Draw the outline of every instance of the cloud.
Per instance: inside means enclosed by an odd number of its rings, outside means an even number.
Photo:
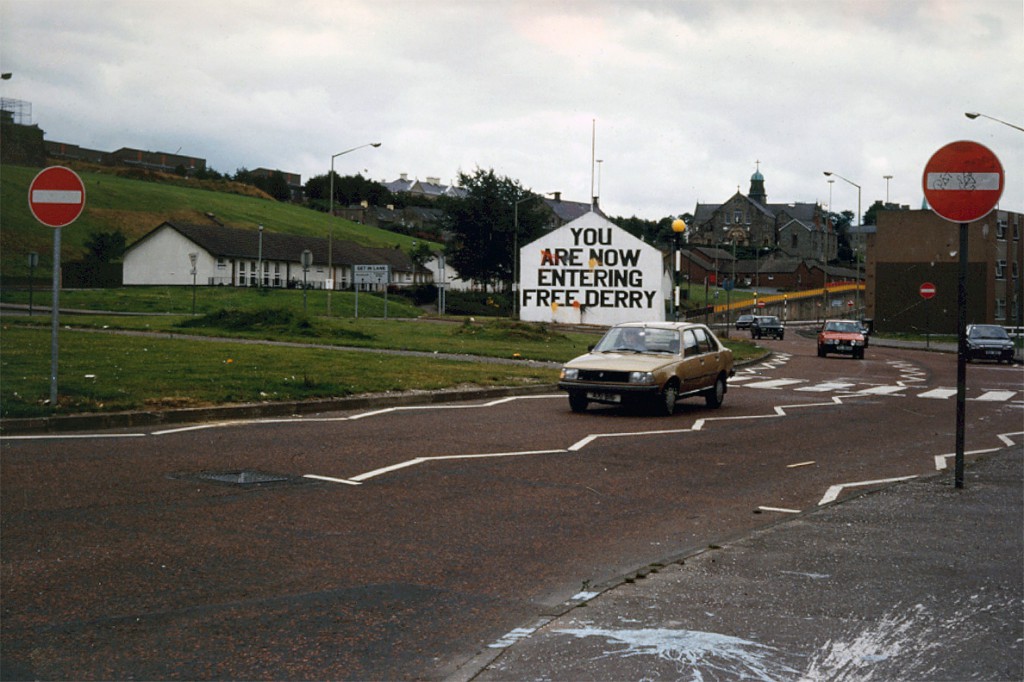
[[[595,156],[600,163],[602,206],[611,213],[657,219],[746,190],[758,160],[772,201],[828,201],[824,170],[833,170],[863,185],[863,209],[886,194],[883,175],[892,174],[891,200],[920,206],[920,175],[930,154],[949,141],[967,138],[987,144],[1000,156],[1010,178],[1002,205],[1024,211],[1024,135],[990,120],[967,120],[962,113],[975,109],[1011,122],[1024,109],[1019,74],[1024,72],[1024,8],[1018,0],[852,1],[540,2],[477,3],[460,0],[301,2],[62,0],[1,0],[0,62],[16,76],[3,84],[3,96],[28,100],[48,138],[109,150],[127,146],[200,155],[222,173],[267,165],[310,176],[325,173],[335,152],[379,139],[385,145],[336,159],[338,171],[391,180],[402,172],[451,180],[461,171],[490,167],[538,191],[561,191],[566,198],[587,201],[593,176],[591,134],[596,121]],[[838,184],[832,188],[837,210],[856,210],[856,196]]]

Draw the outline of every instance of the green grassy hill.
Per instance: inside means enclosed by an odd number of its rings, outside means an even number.
[[[411,237],[341,219],[330,220],[328,214],[270,199],[119,176],[111,169],[77,170],[86,188],[86,204],[82,215],[72,224],[62,229],[61,262],[77,260],[86,252],[84,244],[92,233],[121,231],[130,244],[166,220],[208,224],[206,213],[211,213],[228,226],[256,229],[262,223],[266,231],[326,237],[331,228],[335,239],[353,241],[367,246],[411,248],[414,241]],[[53,248],[53,230],[37,222],[28,208],[28,187],[40,168],[4,165],[0,170],[0,272],[6,277],[28,276],[27,254],[32,251],[39,253],[40,264],[35,273],[37,278],[49,275]],[[210,183],[209,187],[229,189],[226,183]],[[169,177],[170,182],[185,181]]]

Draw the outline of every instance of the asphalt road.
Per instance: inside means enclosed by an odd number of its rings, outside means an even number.
[[[444,679],[487,646],[541,613],[558,612],[578,594],[640,569],[773,523],[881,481],[929,473],[953,450],[955,427],[955,356],[872,346],[865,360],[815,357],[814,341],[797,337],[765,342],[776,354],[736,376],[721,410],[709,410],[700,399],[688,400],[668,419],[601,406],[573,415],[564,395],[542,396],[152,429],[2,438],[0,508],[3,678]],[[1019,432],[1024,383],[1020,367],[973,364],[968,369],[967,450],[998,447],[1000,434]]]

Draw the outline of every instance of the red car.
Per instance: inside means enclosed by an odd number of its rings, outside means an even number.
[[[817,335],[817,349],[819,357],[824,357],[829,353],[837,353],[850,354],[856,359],[864,359],[864,350],[867,345],[867,338],[860,323],[852,320],[827,320]]]

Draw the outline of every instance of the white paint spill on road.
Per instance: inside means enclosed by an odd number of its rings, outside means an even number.
[[[578,639],[598,637],[622,648],[605,651],[603,657],[619,656],[624,657],[651,655],[663,660],[673,662],[680,673],[694,674],[694,680],[703,680],[705,672],[713,679],[751,679],[767,681],[783,679],[793,679],[802,673],[777,660],[786,656],[785,652],[757,642],[711,632],[671,629],[615,629],[583,627],[556,630],[557,633],[572,635]]]

